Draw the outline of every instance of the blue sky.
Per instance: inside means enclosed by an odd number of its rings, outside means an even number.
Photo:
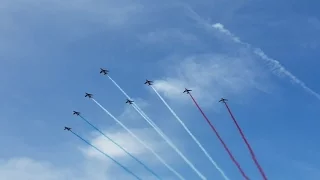
[[[194,142],[150,88],[142,84],[146,78],[155,80],[155,87],[190,129],[230,179],[242,179],[240,174],[189,98],[181,93],[185,87],[192,88],[196,98],[251,179],[262,179],[237,131],[222,104],[216,102],[222,96],[229,99],[229,104],[251,143],[269,179],[316,180],[320,178],[319,168],[320,148],[317,142],[318,133],[319,99],[316,94],[320,89],[317,82],[320,51],[320,27],[319,2],[287,1],[227,1],[217,0],[152,2],[144,0],[69,1],[1,0],[0,23],[0,74],[2,101],[0,105],[0,140],[2,144],[0,151],[0,176],[7,180],[49,180],[128,179],[132,178],[121,169],[88,147],[69,133],[63,131],[63,126],[69,125],[78,133],[133,170],[146,179],[152,179],[149,174],[121,151],[102,138],[80,119],[72,115],[72,110],[81,111],[83,115],[164,177],[164,179],[177,179],[145,149],[131,137],[93,102],[84,98],[84,92],[91,92],[100,103],[154,148],[167,162],[188,179],[200,179],[184,162],[130,106],[124,104],[125,96],[105,77],[99,75],[99,67],[110,69],[110,75],[157,124],[208,179],[222,179],[222,177]],[[275,60],[284,66],[278,67],[274,65]]]

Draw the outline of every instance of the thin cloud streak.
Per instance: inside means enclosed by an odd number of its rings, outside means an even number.
[[[320,94],[319,94],[310,88],[302,81],[295,76],[282,65],[281,64],[280,62],[267,56],[260,48],[253,48],[254,50],[253,52],[263,60],[266,61],[267,65],[268,65],[272,72],[279,76],[282,75],[284,75],[290,79],[293,83],[297,84],[303,88],[306,91],[320,100]],[[218,30],[231,38],[234,42],[242,44],[248,47],[248,48],[252,48],[252,45],[249,44],[241,41],[239,37],[236,36],[227,29],[221,24],[220,23],[216,23],[212,25],[212,27]]]
[[[289,71],[278,61],[269,57],[259,48],[252,47],[252,45],[248,43],[241,41],[240,38],[235,35],[230,31],[224,27],[224,25],[220,23],[216,23],[212,25],[205,20],[196,12],[189,6],[185,4],[179,4],[188,11],[188,16],[193,19],[197,22],[202,25],[207,29],[208,28],[213,28],[224,34],[228,36],[236,43],[238,43],[253,49],[253,53],[258,56],[267,63],[272,72],[279,76],[283,75],[290,79],[292,82],[298,85],[304,89],[307,92],[314,96],[318,99],[320,100],[320,94],[316,92],[307,86],[304,82],[299,79]]]

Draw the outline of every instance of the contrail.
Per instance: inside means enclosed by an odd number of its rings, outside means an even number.
[[[147,122],[150,126],[154,128],[157,133],[165,140],[167,144],[173,148],[177,153],[189,166],[201,179],[205,180],[206,178],[200,171],[195,168],[195,167],[183,154],[172,142],[161,130],[140,108],[137,104],[133,102],[132,106]],[[162,160],[161,160],[169,170],[182,180],[186,179],[183,177],[176,171]],[[108,77],[119,90],[129,99],[131,99],[131,97],[114,81],[109,75]]]
[[[99,152],[104,155],[118,165],[133,176],[137,179],[139,180],[143,180],[127,168],[117,161],[110,156],[99,149],[95,146],[91,144],[91,143],[84,139],[80,136],[71,130],[69,130],[69,131],[80,139],[93,148]]]
[[[216,23],[212,25],[210,24],[206,21],[196,12],[189,6],[185,4],[180,3],[179,5],[188,10],[189,16],[190,17],[200,24],[202,24],[206,29],[213,28],[228,36],[236,43],[242,44],[243,45],[249,48],[252,48],[254,53],[267,63],[268,66],[270,67],[271,71],[277,75],[283,75],[287,77],[294,83],[298,85],[304,89],[306,91],[320,100],[320,94],[316,92],[310,88],[302,81],[285,68],[280,62],[267,56],[260,48],[256,48],[251,45],[251,44],[241,41],[240,38],[235,35],[227,29],[225,28],[223,24],[219,23]]]
[[[115,141],[105,134],[99,129],[95,126],[82,116],[79,114],[78,116],[93,128],[96,130],[102,135],[110,141],[121,149],[128,155],[140,164],[148,171],[151,173],[160,180],[161,178],[153,171],[146,165],[133,155],[120,145],[117,143]]]
[[[254,153],[254,152],[245,136],[241,128],[233,115],[233,114],[230,109],[228,105],[225,100],[221,101],[225,104],[226,108],[228,111],[232,119],[238,130],[241,135],[241,136],[247,147],[248,148],[252,158],[258,169],[264,180],[267,180],[267,178],[264,172],[262,167],[260,165]]]
[[[159,135],[165,140],[167,144],[173,148],[177,153],[189,166],[201,179],[206,180],[206,177],[198,170],[196,168],[183,154],[172,142],[160,129],[144,112],[139,109],[138,109],[137,105],[133,104],[135,106],[133,106],[136,111],[148,122],[150,126],[152,126]]]
[[[167,167],[169,167],[170,170],[172,170],[174,169],[170,167],[156,152],[148,145],[142,140],[138,137],[122,123],[107,110],[99,103],[94,99],[92,98],[93,101],[102,109],[111,117],[121,126],[133,137],[141,144],[147,149],[161,162]],[[182,179],[184,179],[183,177]]]
[[[237,167],[240,172],[245,179],[248,180],[249,180],[248,176],[246,174],[243,170],[240,165],[235,158],[223,140],[216,129],[212,124],[208,118],[199,105],[190,92],[187,92],[196,106],[203,116],[213,131],[216,135],[219,140],[222,144],[224,148],[228,154],[231,159]]]
[[[131,99],[130,96],[117,84],[109,75],[107,76],[118,89],[129,99]]]
[[[207,157],[209,160],[221,174],[222,175],[224,179],[229,180],[229,179],[224,172],[211,157],[209,154],[197,139],[186,126],[183,122],[172,109],[162,97],[157,91],[154,87],[151,86],[151,87],[157,95],[169,110],[175,117],[188,133],[196,143],[203,152]]]

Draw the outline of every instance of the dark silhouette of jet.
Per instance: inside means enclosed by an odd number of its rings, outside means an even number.
[[[110,72],[108,70],[101,68],[100,69],[100,74],[102,74],[106,75]]]
[[[93,95],[89,93],[86,93],[85,97],[92,98]]]
[[[70,131],[72,129],[69,127],[64,127],[64,130],[66,130]]]
[[[225,102],[229,100],[222,98],[218,101],[221,102],[225,103]]]
[[[134,102],[134,101],[127,99],[126,103],[131,104]]]
[[[73,115],[78,115],[79,117],[80,113],[81,112],[74,111],[73,110]]]
[[[146,82],[143,84],[148,84],[149,86],[153,84],[153,81],[147,80],[146,78]]]
[[[193,90],[190,90],[186,88],[185,89],[183,92],[184,93],[190,94],[188,93],[191,91]]]

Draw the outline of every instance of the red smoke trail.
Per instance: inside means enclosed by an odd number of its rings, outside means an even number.
[[[267,180],[267,178],[262,168],[258,162],[256,157],[252,149],[243,132],[236,120],[231,111],[227,103],[223,100],[223,102],[225,105],[232,119],[236,126],[242,137],[242,138],[247,146],[247,147],[249,150],[253,160],[260,172],[263,177],[264,180]]]
[[[243,177],[247,180],[249,180],[248,176],[245,174],[240,165],[236,160],[225,143],[222,139],[220,135],[219,134],[216,129],[209,120],[196,101],[193,96],[192,96],[190,92],[188,92],[188,93],[192,99],[194,103],[197,107],[207,122],[218,138],[219,140],[222,144],[224,148],[227,152],[231,159],[237,167],[238,169],[241,173]]]

